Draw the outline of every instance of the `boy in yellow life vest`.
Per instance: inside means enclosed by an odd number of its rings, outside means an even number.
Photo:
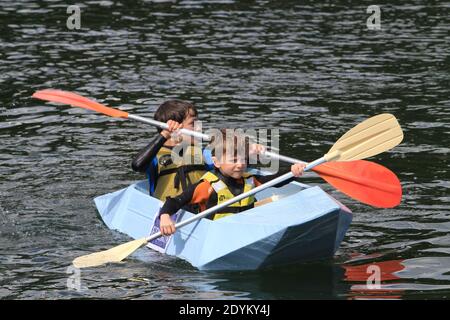
[[[163,235],[172,235],[175,231],[175,225],[170,216],[182,208],[188,205],[197,205],[203,211],[228,200],[261,184],[276,178],[286,172],[266,176],[252,175],[246,172],[248,155],[249,151],[248,142],[244,142],[246,151],[244,155],[239,154],[238,150],[239,140],[242,138],[233,133],[231,137],[227,135],[227,131],[221,130],[222,139],[214,145],[213,153],[214,171],[208,172],[204,174],[200,181],[190,186],[179,195],[174,197],[168,197],[160,211],[160,230]],[[255,201],[255,197],[251,196],[222,209],[209,217],[215,220],[253,208]],[[305,164],[295,164],[291,166],[291,170],[295,177],[302,176]],[[293,178],[277,185],[278,187],[291,182]],[[259,145],[255,145],[259,150]],[[232,151],[227,153],[227,149]]]
[[[149,189],[150,195],[163,201],[168,197],[173,197],[178,195],[189,186],[199,181],[200,179],[207,171],[213,169],[210,151],[206,149],[202,150],[199,146],[195,146],[191,137],[183,136],[173,137],[173,133],[182,128],[194,130],[194,123],[197,119],[198,113],[194,105],[188,102],[177,100],[169,100],[160,105],[154,116],[155,120],[167,123],[169,128],[165,130],[158,129],[159,135],[154,139],[145,148],[144,147],[134,159],[132,163],[133,170],[139,172],[146,173],[149,180]],[[175,155],[175,146],[185,143],[185,147],[180,150],[186,154],[179,154]]]

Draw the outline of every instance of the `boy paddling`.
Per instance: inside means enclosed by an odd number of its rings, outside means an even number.
[[[182,128],[194,130],[194,123],[197,119],[198,113],[194,105],[188,102],[177,100],[169,100],[160,105],[154,116],[155,120],[168,123],[169,128],[164,130],[158,129],[159,135],[154,139],[145,148],[144,147],[134,159],[132,163],[133,170],[139,172],[146,173],[149,179],[150,191],[151,195],[163,201],[168,197],[173,197],[179,194],[189,186],[199,181],[202,176],[213,167],[209,166],[204,161],[211,157],[206,149],[202,151],[200,147],[193,145],[193,138],[181,135],[174,138],[173,133]],[[186,154],[178,154],[178,158],[173,156],[174,151],[174,147],[184,143],[186,148],[181,148],[181,152],[185,151]]]

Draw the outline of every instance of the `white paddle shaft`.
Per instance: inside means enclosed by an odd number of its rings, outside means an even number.
[[[143,122],[149,124],[153,125],[162,129],[168,129],[168,125],[165,123],[151,119],[138,116],[134,115],[128,114],[128,118]],[[199,139],[209,141],[212,139],[208,135],[198,132],[186,129],[181,129],[178,131],[182,134],[193,136]]]
[[[128,114],[128,118],[132,119],[158,127],[162,129],[168,129],[168,125],[165,123],[151,119],[139,116]],[[307,164],[306,162],[293,158],[277,154],[277,153],[266,151],[262,154],[273,159],[277,159],[285,162],[294,164],[299,163]],[[182,134],[193,136],[200,139],[207,141],[211,141],[211,136],[198,132],[186,129],[181,129],[178,131]]]

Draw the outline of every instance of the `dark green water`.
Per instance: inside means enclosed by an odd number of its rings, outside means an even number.
[[[357,5],[348,2],[320,4],[310,1],[85,1],[81,9],[81,30],[66,29],[67,1],[0,1],[0,298],[17,299],[65,298],[222,299],[383,298],[446,299],[450,294],[450,208],[448,163],[450,114],[449,79],[450,30],[449,1],[412,1],[399,5],[377,2],[381,7],[381,30],[368,30],[366,25],[368,1]],[[70,107],[56,107],[30,98],[34,90],[54,88],[77,92],[109,105],[151,117],[157,106],[169,97],[193,101],[199,109],[201,119],[211,125],[250,128],[280,128],[283,154],[310,161],[323,154],[341,134],[362,120],[378,113],[391,112],[399,119],[405,134],[404,142],[392,151],[372,159],[394,170],[402,182],[404,195],[401,205],[393,209],[375,209],[345,197],[320,180],[309,178],[305,182],[321,186],[354,211],[354,221],[333,261],[268,272],[224,273],[199,272],[183,261],[142,249],[124,263],[81,271],[82,292],[68,289],[66,271],[73,258],[129,241],[128,236],[108,230],[98,217],[92,198],[122,188],[143,177],[131,171],[130,162],[132,157],[157,131],[140,123],[119,121]],[[383,290],[361,290],[366,278],[365,268],[375,262],[384,273]]]

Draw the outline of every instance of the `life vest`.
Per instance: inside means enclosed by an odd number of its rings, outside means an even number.
[[[172,149],[163,146],[152,161],[153,170],[153,174],[149,176],[150,190],[150,194],[154,197],[159,199],[165,201],[167,197],[174,197],[182,193],[189,186],[199,181],[206,171],[212,169],[212,159],[210,162],[210,151],[206,149],[202,152],[201,148],[188,146],[184,155],[181,161],[174,161],[174,157],[172,157]],[[184,164],[186,163],[197,163],[195,164]]]
[[[228,187],[218,176],[211,172],[206,172],[201,179],[209,182],[214,190],[217,194],[217,205],[222,203],[235,197],[229,189]],[[255,200],[254,196],[250,196],[232,204],[218,211],[214,214],[213,219],[214,220],[250,209],[254,207]],[[245,172],[243,176],[244,182],[244,187],[243,192],[247,192],[251,190],[255,187],[254,179],[252,175]]]

